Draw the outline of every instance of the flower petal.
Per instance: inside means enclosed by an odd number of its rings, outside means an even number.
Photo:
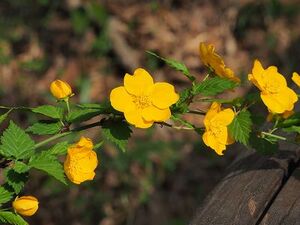
[[[262,91],[263,89],[263,74],[265,70],[264,69],[261,64],[259,60],[255,60],[254,63],[252,70],[252,74],[249,74],[248,76],[248,80],[250,81],[258,88]]]
[[[154,121],[147,121],[143,119],[142,115],[140,110],[134,110],[132,111],[128,111],[124,112],[124,115],[127,122],[133,125],[134,125],[139,128],[148,128],[152,126]]]
[[[135,70],[133,75],[127,74],[125,75],[124,80],[124,84],[125,88],[130,94],[137,95],[137,96],[150,90],[153,85],[153,79],[149,73],[145,70],[141,68],[139,68]]]
[[[124,87],[125,86],[121,86],[113,89],[110,94],[110,99],[112,107],[117,110],[123,112],[127,111],[131,111],[135,109],[135,104],[133,103],[131,95],[128,93]]]
[[[221,104],[217,102],[213,102],[210,107],[204,118],[204,123],[205,127],[209,126],[210,122],[211,119],[212,121],[212,118],[216,116],[221,110]]]
[[[212,124],[215,120],[216,121],[223,125],[224,126],[226,126],[230,124],[234,118],[234,113],[232,109],[228,108],[224,110],[223,110],[216,115],[212,120]]]
[[[261,93],[261,96],[262,100],[264,103],[272,113],[284,113],[285,111],[289,111],[293,110],[294,107],[294,103],[298,100],[298,98],[295,92],[291,89],[287,87],[280,92],[275,94],[271,94]]]
[[[160,122],[168,120],[171,116],[171,112],[169,108],[164,109],[160,109],[154,106],[150,106],[142,110],[142,116],[144,120],[149,121],[155,121]]]
[[[179,96],[175,91],[174,86],[168,83],[164,82],[158,82],[154,84],[154,88],[151,96],[153,105],[161,109],[164,109],[169,107],[173,104],[177,102],[179,98]]]
[[[298,73],[296,72],[294,72],[292,76],[292,79],[295,84],[299,87],[300,87],[300,77]]]
[[[222,151],[223,152],[226,148],[226,145],[219,142],[211,133],[212,132],[205,132],[202,137],[203,141],[205,144],[206,145],[213,149],[218,155],[223,155]]]

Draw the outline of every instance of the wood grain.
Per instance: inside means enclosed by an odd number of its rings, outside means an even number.
[[[289,175],[289,169],[294,166],[299,159],[299,150],[287,150],[285,151],[280,151],[277,155],[270,157],[264,156],[254,153],[247,155],[236,162],[230,167],[227,174],[220,182],[206,199],[196,213],[194,218],[190,224],[193,225],[248,225],[258,224],[268,208],[281,189],[285,181]]]
[[[293,171],[293,172],[284,186],[274,201],[270,208],[265,215],[260,225],[300,225],[300,165]]]

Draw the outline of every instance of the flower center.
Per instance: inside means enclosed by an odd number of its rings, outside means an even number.
[[[132,95],[133,101],[137,108],[139,109],[143,109],[149,107],[151,105],[151,101],[149,96],[145,95],[142,95],[138,96]]]
[[[278,93],[279,89],[280,89],[280,85],[276,82],[269,82],[267,83],[266,83],[265,87],[264,87],[267,92],[271,93],[275,94],[273,93]]]
[[[222,130],[220,125],[218,124],[214,124],[216,125],[212,125],[211,130],[211,131],[213,135],[213,136],[218,137],[221,135],[222,135]]]

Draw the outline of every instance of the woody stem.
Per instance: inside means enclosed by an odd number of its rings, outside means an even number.
[[[71,134],[75,132],[77,132],[91,128],[102,125],[101,124],[101,120],[100,122],[97,122],[82,126],[66,132],[57,134],[45,140],[40,142],[35,145],[35,149],[47,144],[55,140],[66,136]]]

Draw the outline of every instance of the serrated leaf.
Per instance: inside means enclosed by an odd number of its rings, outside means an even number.
[[[232,122],[228,127],[230,135],[237,141],[245,145],[248,145],[249,137],[251,130],[252,124],[251,115],[249,111],[245,110],[243,111],[242,111],[238,114],[235,117]]]
[[[62,126],[61,122],[49,123],[45,123],[39,122],[34,124],[25,130],[28,132],[30,132],[37,135],[45,135],[56,134],[60,132],[63,126]]]
[[[70,123],[81,122],[86,121],[96,116],[101,114],[102,112],[98,109],[77,109],[70,112],[67,117],[67,121]]]
[[[278,142],[275,142],[273,143],[267,140],[260,137],[259,137],[253,133],[250,134],[249,142],[250,146],[257,152],[264,155],[270,155],[276,153],[278,150]]]
[[[132,131],[127,123],[123,121],[115,121],[107,120],[109,121],[105,121],[102,125],[102,132],[105,138],[115,144],[124,152],[126,151],[126,147]]]
[[[11,200],[13,196],[13,193],[7,190],[3,187],[0,187],[0,205],[5,203]]]
[[[0,211],[0,222],[7,224],[7,223],[13,225],[28,225],[28,223],[20,216],[14,213],[5,211]]]
[[[66,184],[63,167],[59,161],[58,161],[57,157],[50,153],[46,151],[44,151],[37,155],[34,155],[30,160],[28,165],[31,167],[32,167],[47,173],[48,174],[52,176],[61,182],[65,184]]]
[[[12,187],[16,194],[18,194],[23,188],[25,184],[25,183],[28,179],[28,174],[26,173],[18,173],[12,169],[7,169],[9,170],[5,170],[4,174],[5,178],[5,180],[10,187]]]
[[[28,134],[26,134],[24,130],[23,130],[13,123],[13,121],[10,121],[10,124],[8,128],[3,132],[3,136],[1,137],[1,141],[2,145],[0,147],[0,154],[1,154],[7,157],[13,157],[17,159],[26,159],[32,156],[34,152],[34,146],[35,144]]]
[[[67,153],[67,150],[69,146],[68,142],[64,141],[66,142],[62,142],[58,143],[47,151],[49,154],[56,155],[63,155]]]
[[[214,96],[218,94],[223,93],[224,91],[232,89],[237,86],[237,83],[228,79],[223,78],[219,77],[213,77],[215,78],[211,78],[207,79],[204,81],[195,85],[193,89],[193,94],[196,95],[200,94],[204,96]]]
[[[178,61],[171,59],[164,58],[158,55],[153,52],[149,51],[145,51],[149,54],[157,58],[162,60],[163,61],[169,66],[174,69],[183,73],[189,80],[193,81],[196,79],[190,73],[187,67],[182,63]]]
[[[30,168],[28,165],[20,161],[16,161],[13,167],[14,171],[18,173],[26,173]]]
[[[44,105],[34,108],[30,109],[32,110],[32,112],[38,113],[51,118],[56,119],[62,119],[63,117],[63,110],[62,108],[50,105]]]
[[[189,128],[194,128],[193,124],[192,124],[185,120],[181,118],[177,115],[172,115],[171,118],[172,120],[180,122],[181,124]]]
[[[99,104],[95,103],[88,103],[78,104],[77,107],[83,109],[97,109],[101,112],[98,113],[110,113],[119,112],[117,111],[112,107],[110,102],[109,101],[105,101],[105,102]]]

